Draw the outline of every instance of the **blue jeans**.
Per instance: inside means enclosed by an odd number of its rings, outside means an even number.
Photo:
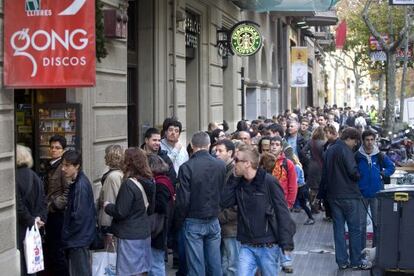
[[[152,247],[151,246],[152,259],[151,268],[149,272],[149,276],[164,276],[166,275],[165,266],[165,251],[163,250],[156,249]]]
[[[222,265],[223,275],[226,276],[236,276],[237,274],[237,265],[239,256],[240,248],[240,242],[236,240],[235,236],[234,238],[223,238],[221,243]]]
[[[363,230],[362,237],[362,248],[364,249],[366,246],[366,242],[367,222],[367,210],[369,206],[369,209],[371,214],[373,231],[373,240],[372,247],[375,247],[378,239],[378,232],[376,228],[377,224],[378,201],[376,198],[375,198],[364,198],[363,201],[364,201],[363,214],[364,214],[361,218],[362,232]]]
[[[186,276],[188,272],[186,260],[185,240],[184,233],[184,226],[178,231],[177,236],[177,251],[179,259],[179,267],[176,273],[176,276]]]
[[[361,215],[366,214],[364,213],[361,199],[328,199],[331,210],[333,222],[333,227],[335,247],[335,255],[337,264],[340,266],[350,263],[351,266],[357,266],[362,264],[362,253],[361,255],[362,247],[361,237],[362,233]],[[349,255],[348,255],[345,237],[345,223],[347,223],[349,235]]]
[[[256,270],[259,268],[262,276],[277,276],[280,269],[279,265],[280,251],[279,247],[275,245],[275,246],[270,248],[264,247],[253,247],[242,243],[240,250],[238,266],[238,276],[250,276],[255,275]]]
[[[217,218],[211,219],[201,219],[187,218],[184,223],[184,231],[186,255],[188,270],[188,276],[203,276],[207,275],[218,276],[222,275],[220,251],[221,234],[221,229]]]

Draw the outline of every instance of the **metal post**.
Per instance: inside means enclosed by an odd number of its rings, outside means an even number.
[[[244,67],[241,67],[241,73],[240,71],[241,77],[241,114],[242,120],[245,120],[245,90],[244,85],[245,87],[244,80]]]

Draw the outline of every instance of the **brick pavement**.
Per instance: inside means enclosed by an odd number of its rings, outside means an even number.
[[[306,214],[302,211],[301,213],[292,213],[292,216],[297,224],[297,232],[295,236],[295,250],[293,253],[293,261],[294,273],[290,274],[280,273],[280,275],[287,276],[287,275],[300,276],[366,276],[370,275],[369,271],[357,271],[350,269],[339,271],[335,262],[334,248],[333,243],[332,224],[323,220],[322,214],[315,215],[316,224],[309,226],[302,225],[306,219]],[[167,265],[168,276],[171,276],[175,275],[175,270],[171,269],[171,256],[169,262]]]

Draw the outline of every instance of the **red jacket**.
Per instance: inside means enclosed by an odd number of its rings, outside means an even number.
[[[296,199],[298,187],[297,182],[297,177],[296,173],[295,166],[292,161],[286,158],[283,152],[277,157],[272,174],[278,181],[284,192],[285,198],[287,202],[288,208],[292,208]],[[287,163],[287,172],[283,165],[283,160],[286,159]]]

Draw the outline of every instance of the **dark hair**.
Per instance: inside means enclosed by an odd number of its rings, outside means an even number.
[[[237,131],[248,131],[248,126],[246,121],[244,120],[242,120],[238,122],[236,127]]]
[[[226,140],[221,140],[217,142],[216,146],[220,145],[224,145],[227,151],[232,151],[232,157],[234,156],[235,152],[235,146],[232,141],[225,139]]]
[[[221,132],[225,133],[224,132],[222,129],[218,128],[214,130],[213,130],[210,137],[210,143],[212,144],[216,142],[219,137],[219,136]]]
[[[360,132],[355,128],[351,127],[347,127],[349,128],[344,129],[341,134],[341,140],[345,140],[349,139],[356,140],[360,140],[361,136]]]
[[[65,151],[62,156],[62,160],[63,160],[70,164],[75,166],[79,165],[81,168],[82,162],[82,156],[80,152],[79,151],[71,150],[67,150],[69,151]]]
[[[274,141],[279,141],[282,145],[283,147],[283,138],[282,137],[274,136],[275,137],[271,137],[269,138],[271,142]]]
[[[67,143],[66,138],[61,135],[56,134],[51,137],[50,136],[49,143],[50,145],[53,142],[59,142],[63,149],[65,149],[67,145]]]
[[[366,129],[368,130],[363,131],[362,135],[362,139],[363,141],[366,137],[370,136],[374,137],[375,140],[376,136],[376,133],[370,129]]]
[[[149,139],[153,136],[152,135],[156,134],[160,134],[160,132],[157,128],[153,128],[154,127],[147,129],[147,130],[144,135],[144,139]]]
[[[182,123],[177,120],[173,118],[168,118],[164,121],[163,126],[163,131],[165,132],[167,131],[169,127],[173,126],[174,127],[178,127],[179,129],[179,133],[181,133],[182,129]]]
[[[123,169],[125,178],[131,177],[140,178],[152,178],[152,173],[150,169],[146,155],[144,151],[138,148],[134,147],[129,147],[131,148],[126,149],[124,156],[124,167]]]
[[[277,124],[275,123],[270,125],[266,128],[269,130],[273,132],[278,132],[281,137],[285,136],[284,135],[284,132],[283,127],[279,124]]]
[[[269,140],[270,143],[271,137],[267,136],[263,136],[260,140],[258,144],[258,149],[259,153],[262,153],[262,142],[265,140]]]
[[[338,134],[337,130],[336,129],[333,125],[326,125],[326,127],[325,125],[323,129],[325,133],[326,132],[330,132],[332,134]]]
[[[154,175],[164,174],[168,172],[169,171],[169,167],[167,163],[159,156],[157,154],[149,153],[151,154],[147,154],[147,155],[149,166],[151,170]]]

